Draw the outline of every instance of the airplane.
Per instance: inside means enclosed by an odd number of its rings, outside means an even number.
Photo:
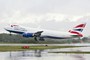
[[[30,38],[28,37],[33,37],[35,41],[45,41],[45,38],[56,39],[68,39],[72,38],[83,37],[83,36],[82,32],[86,25],[86,23],[82,23],[78,25],[77,24],[74,28],[73,26],[73,29],[66,32],[56,31],[43,29],[31,28],[25,28],[18,25],[10,25],[9,27],[3,28],[7,31],[11,33],[9,34],[14,33],[19,34],[23,36],[23,37]]]

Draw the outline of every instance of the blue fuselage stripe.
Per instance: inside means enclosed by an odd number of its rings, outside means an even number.
[[[42,36],[40,37],[46,38],[57,39],[66,39],[68,37],[61,37],[49,36]],[[23,34],[24,32],[19,31],[7,30],[7,31],[20,34]]]
[[[58,39],[66,39],[68,37],[61,37],[49,36],[43,36],[43,38],[47,38]]]
[[[24,32],[19,31],[7,30],[7,31],[20,34],[23,34]]]

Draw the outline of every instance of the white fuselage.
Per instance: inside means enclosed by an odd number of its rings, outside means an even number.
[[[14,27],[9,27],[5,28],[7,31],[20,34],[25,33],[35,33],[39,31],[44,31],[42,32],[40,37],[49,38],[53,38],[60,39],[58,38],[62,39],[66,38],[64,39],[69,38],[70,38],[72,34],[68,32],[63,32],[50,30],[43,29],[37,28],[24,28],[18,26]]]
[[[48,38],[57,39],[65,39],[72,38],[83,37],[83,34],[80,32],[82,32],[84,27],[85,27],[86,24],[84,23],[85,24],[80,24],[75,26],[73,29],[66,32],[56,31],[43,29],[37,28],[24,28],[17,25],[12,25],[8,27],[5,28],[6,31],[7,29],[7,31],[15,33],[20,34],[24,37],[28,37],[26,38],[30,37],[34,37],[34,40],[38,41],[37,40],[39,37],[39,40],[44,40],[44,38]]]
[[[26,31],[29,32],[34,33],[38,31],[42,31],[44,32],[40,35],[43,36],[48,36],[61,37],[72,37],[69,35],[72,35],[68,32],[63,32],[50,30],[42,29],[38,29],[32,28],[29,30]]]

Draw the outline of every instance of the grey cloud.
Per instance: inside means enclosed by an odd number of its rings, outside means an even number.
[[[32,13],[36,14],[37,12],[39,14],[51,12],[59,13],[68,14],[73,14],[71,15],[76,14],[74,15],[80,14],[84,14],[90,12],[90,6],[89,8],[90,4],[89,2],[90,2],[89,0],[0,0],[0,12],[9,12],[15,10],[13,11],[18,10],[19,10],[23,12],[29,13],[33,14]]]
[[[6,26],[11,23],[14,24],[12,23],[23,22],[19,24],[24,25],[30,27],[35,27],[35,28],[39,26],[40,24],[41,26],[41,28],[55,30],[61,31],[60,30],[66,31],[70,28],[74,26],[74,24],[80,23],[83,22],[87,22],[86,31],[85,29],[85,34],[88,34],[90,29],[89,26],[90,28],[89,24],[90,16],[89,16],[85,18],[85,17],[81,20],[73,22],[71,22],[69,18],[65,18],[61,21],[56,21],[54,17],[52,17],[52,20],[46,20],[49,18],[46,16],[44,16],[44,14],[53,13],[63,14],[72,16],[72,15],[74,16],[83,15],[83,16],[90,13],[90,1],[88,0],[0,0],[0,25],[1,23],[0,28],[4,28],[4,26]],[[33,23],[29,22],[33,20],[26,19],[27,17],[28,16],[28,18],[32,18],[29,16],[28,15],[33,15],[37,16],[35,15],[39,16],[38,15],[42,16],[43,14],[43,18],[42,20],[38,20],[35,16],[34,20],[37,21],[37,20],[40,22],[36,23],[37,22]],[[2,30],[0,30],[0,31],[4,31]],[[16,12],[19,11],[18,13]],[[88,20],[86,19],[89,18]]]

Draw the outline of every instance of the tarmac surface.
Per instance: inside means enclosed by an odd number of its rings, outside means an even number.
[[[75,53],[71,54],[67,53],[69,54],[65,53],[49,53],[47,52],[61,51],[79,51],[77,50],[82,51],[87,51],[85,52],[90,51],[90,47],[78,47],[76,48],[71,48],[57,49],[53,49],[39,50],[34,50],[20,51],[12,51],[0,52],[0,60],[31,60],[29,59],[34,60],[90,60],[90,54],[73,54]]]

